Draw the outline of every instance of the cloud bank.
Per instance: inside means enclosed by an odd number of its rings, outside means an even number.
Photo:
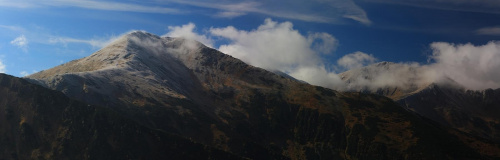
[[[352,70],[350,73],[341,74],[342,78],[348,80],[349,85],[345,88],[348,90],[359,90],[365,88],[372,90],[387,87],[398,87],[404,90],[416,89],[420,86],[424,86],[433,83],[443,84],[444,83],[453,86],[462,87],[472,90],[482,90],[490,88],[500,88],[500,42],[496,41],[492,41],[484,45],[462,44],[455,44],[443,42],[435,42],[429,45],[433,54],[429,57],[430,63],[422,65],[415,63],[382,63],[371,65],[366,68]],[[351,56],[347,55],[338,60],[339,65],[348,64],[343,66],[354,66],[359,67],[363,63],[357,63],[353,55]],[[346,58],[349,60],[345,62],[355,62],[352,64],[343,62]],[[363,59],[359,57],[365,57],[361,55],[356,59]]]
[[[409,93],[415,91],[421,87],[424,87],[434,82],[441,83],[433,69],[428,66],[415,63],[403,63],[382,62],[370,65],[366,67],[353,69],[340,74],[341,77],[347,84],[340,88],[341,90],[354,91],[365,91],[376,92],[380,89],[385,90],[383,89],[391,88],[388,90],[398,89],[405,93]]]
[[[479,90],[490,88],[500,88],[500,42],[496,41],[493,41],[483,45],[476,46],[472,44],[452,44],[444,42],[436,42],[431,44],[431,48],[434,50],[431,58],[436,62],[430,65],[438,74],[447,76],[470,89]]]

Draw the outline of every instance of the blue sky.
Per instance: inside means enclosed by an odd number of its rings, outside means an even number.
[[[495,0],[470,1],[466,0],[303,0],[146,0],[99,1],[85,0],[0,0],[0,71],[16,76],[22,76],[53,67],[63,63],[90,55],[117,37],[132,30],[142,30],[159,35],[176,36],[189,36],[195,39],[207,42],[211,47],[225,51],[254,65],[265,68],[282,70],[293,75],[299,66],[313,63],[324,71],[317,73],[327,75],[380,61],[403,62],[407,63],[414,62],[424,65],[437,61],[446,62],[438,58],[444,51],[431,45],[435,42],[444,42],[458,50],[467,43],[473,48],[479,48],[500,38],[500,2]],[[263,54],[275,54],[287,52],[287,48],[298,53],[284,56],[297,57],[288,61],[278,59],[268,62],[262,62],[270,58]],[[259,36],[266,37],[270,35],[268,42],[291,40],[287,43],[277,43],[270,46],[253,43]],[[296,45],[304,48],[275,47],[281,45]],[[500,53],[496,50],[488,50],[496,58]],[[485,74],[495,69],[490,67]],[[264,49],[274,51],[268,53]],[[258,54],[249,52],[263,52]]]

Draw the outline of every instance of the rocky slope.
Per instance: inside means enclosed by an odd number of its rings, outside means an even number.
[[[497,117],[500,113],[500,89],[495,90],[491,89],[480,91],[475,91],[467,90],[450,79],[434,82],[425,81],[422,76],[423,72],[417,67],[388,62],[382,62],[365,67],[348,71],[340,74],[345,82],[349,84],[347,90],[363,92],[364,93],[373,93],[389,97],[397,102],[406,108],[443,125],[448,126],[473,135],[477,135],[492,141],[500,142],[500,117]],[[373,85],[381,74],[391,73],[394,76],[408,78],[396,78],[404,82],[386,83],[391,85]]]
[[[111,110],[149,128],[186,138],[198,143],[214,147],[239,156],[254,159],[425,159],[488,158],[497,157],[498,144],[488,142],[460,132],[450,134],[451,130],[443,128],[405,110],[389,99],[381,96],[353,93],[342,93],[320,87],[313,86],[248,65],[239,60],[191,40],[176,38],[160,37],[144,32],[132,32],[88,57],[70,62],[30,76],[28,80],[62,92],[72,98],[94,105],[105,106]],[[490,152],[483,151],[484,146],[491,148]],[[478,144],[482,147],[475,146],[470,143]]]

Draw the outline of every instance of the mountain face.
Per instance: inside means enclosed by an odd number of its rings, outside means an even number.
[[[90,105],[70,99],[63,94],[37,85],[31,84],[25,80],[6,75],[0,73],[0,159],[166,159],[171,158],[182,159],[202,159],[209,157],[216,159],[240,159],[238,156],[194,142],[183,137],[145,127],[104,107]]]
[[[124,36],[113,43],[88,57],[73,61],[29,76],[27,80],[54,90],[60,91],[69,97],[96,106],[100,106],[135,123],[148,129],[189,140],[193,143],[212,147],[234,155],[252,159],[461,159],[475,159],[500,157],[500,150],[497,144],[454,130],[439,126],[404,109],[390,99],[381,96],[358,93],[339,92],[306,84],[299,81],[248,65],[239,60],[191,40],[180,38],[159,37],[148,33],[136,31]],[[108,145],[109,140],[100,142]]]
[[[451,127],[470,134],[479,136],[493,141],[500,142],[500,111],[500,89],[495,90],[491,89],[480,91],[476,91],[466,90],[451,79],[447,79],[438,83],[431,83],[423,81],[419,74],[423,74],[416,67],[405,69],[400,69],[409,66],[388,62],[382,62],[365,67],[345,72],[340,74],[343,78],[343,80],[352,86],[347,90],[357,91],[365,93],[373,93],[389,97],[397,102],[406,108],[443,125]],[[393,85],[387,86],[372,86],[362,85],[361,81],[366,81],[373,84],[375,75],[381,73],[392,72],[397,76],[409,77],[404,81],[402,86]],[[410,71],[403,73],[398,73],[398,70]]]

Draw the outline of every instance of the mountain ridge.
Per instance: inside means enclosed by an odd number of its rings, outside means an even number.
[[[190,139],[196,142],[222,150],[243,157],[254,159],[272,158],[309,159],[346,159],[350,158],[369,159],[373,158],[388,159],[425,159],[454,157],[485,158],[498,156],[490,153],[483,153],[480,148],[467,145],[461,136],[479,144],[494,145],[460,133],[450,136],[449,130],[435,126],[402,108],[391,100],[385,97],[367,94],[340,92],[316,86],[309,85],[244,63],[230,56],[191,40],[180,38],[159,37],[142,32],[132,32],[92,55],[27,77],[28,80],[40,82],[49,88],[63,92],[67,96],[91,104],[97,104],[108,108],[144,126]],[[97,63],[90,63],[89,71],[71,69],[75,64],[86,61],[106,61]],[[96,56],[119,55],[116,59],[96,58]],[[443,147],[448,144],[455,144],[450,147]]]

